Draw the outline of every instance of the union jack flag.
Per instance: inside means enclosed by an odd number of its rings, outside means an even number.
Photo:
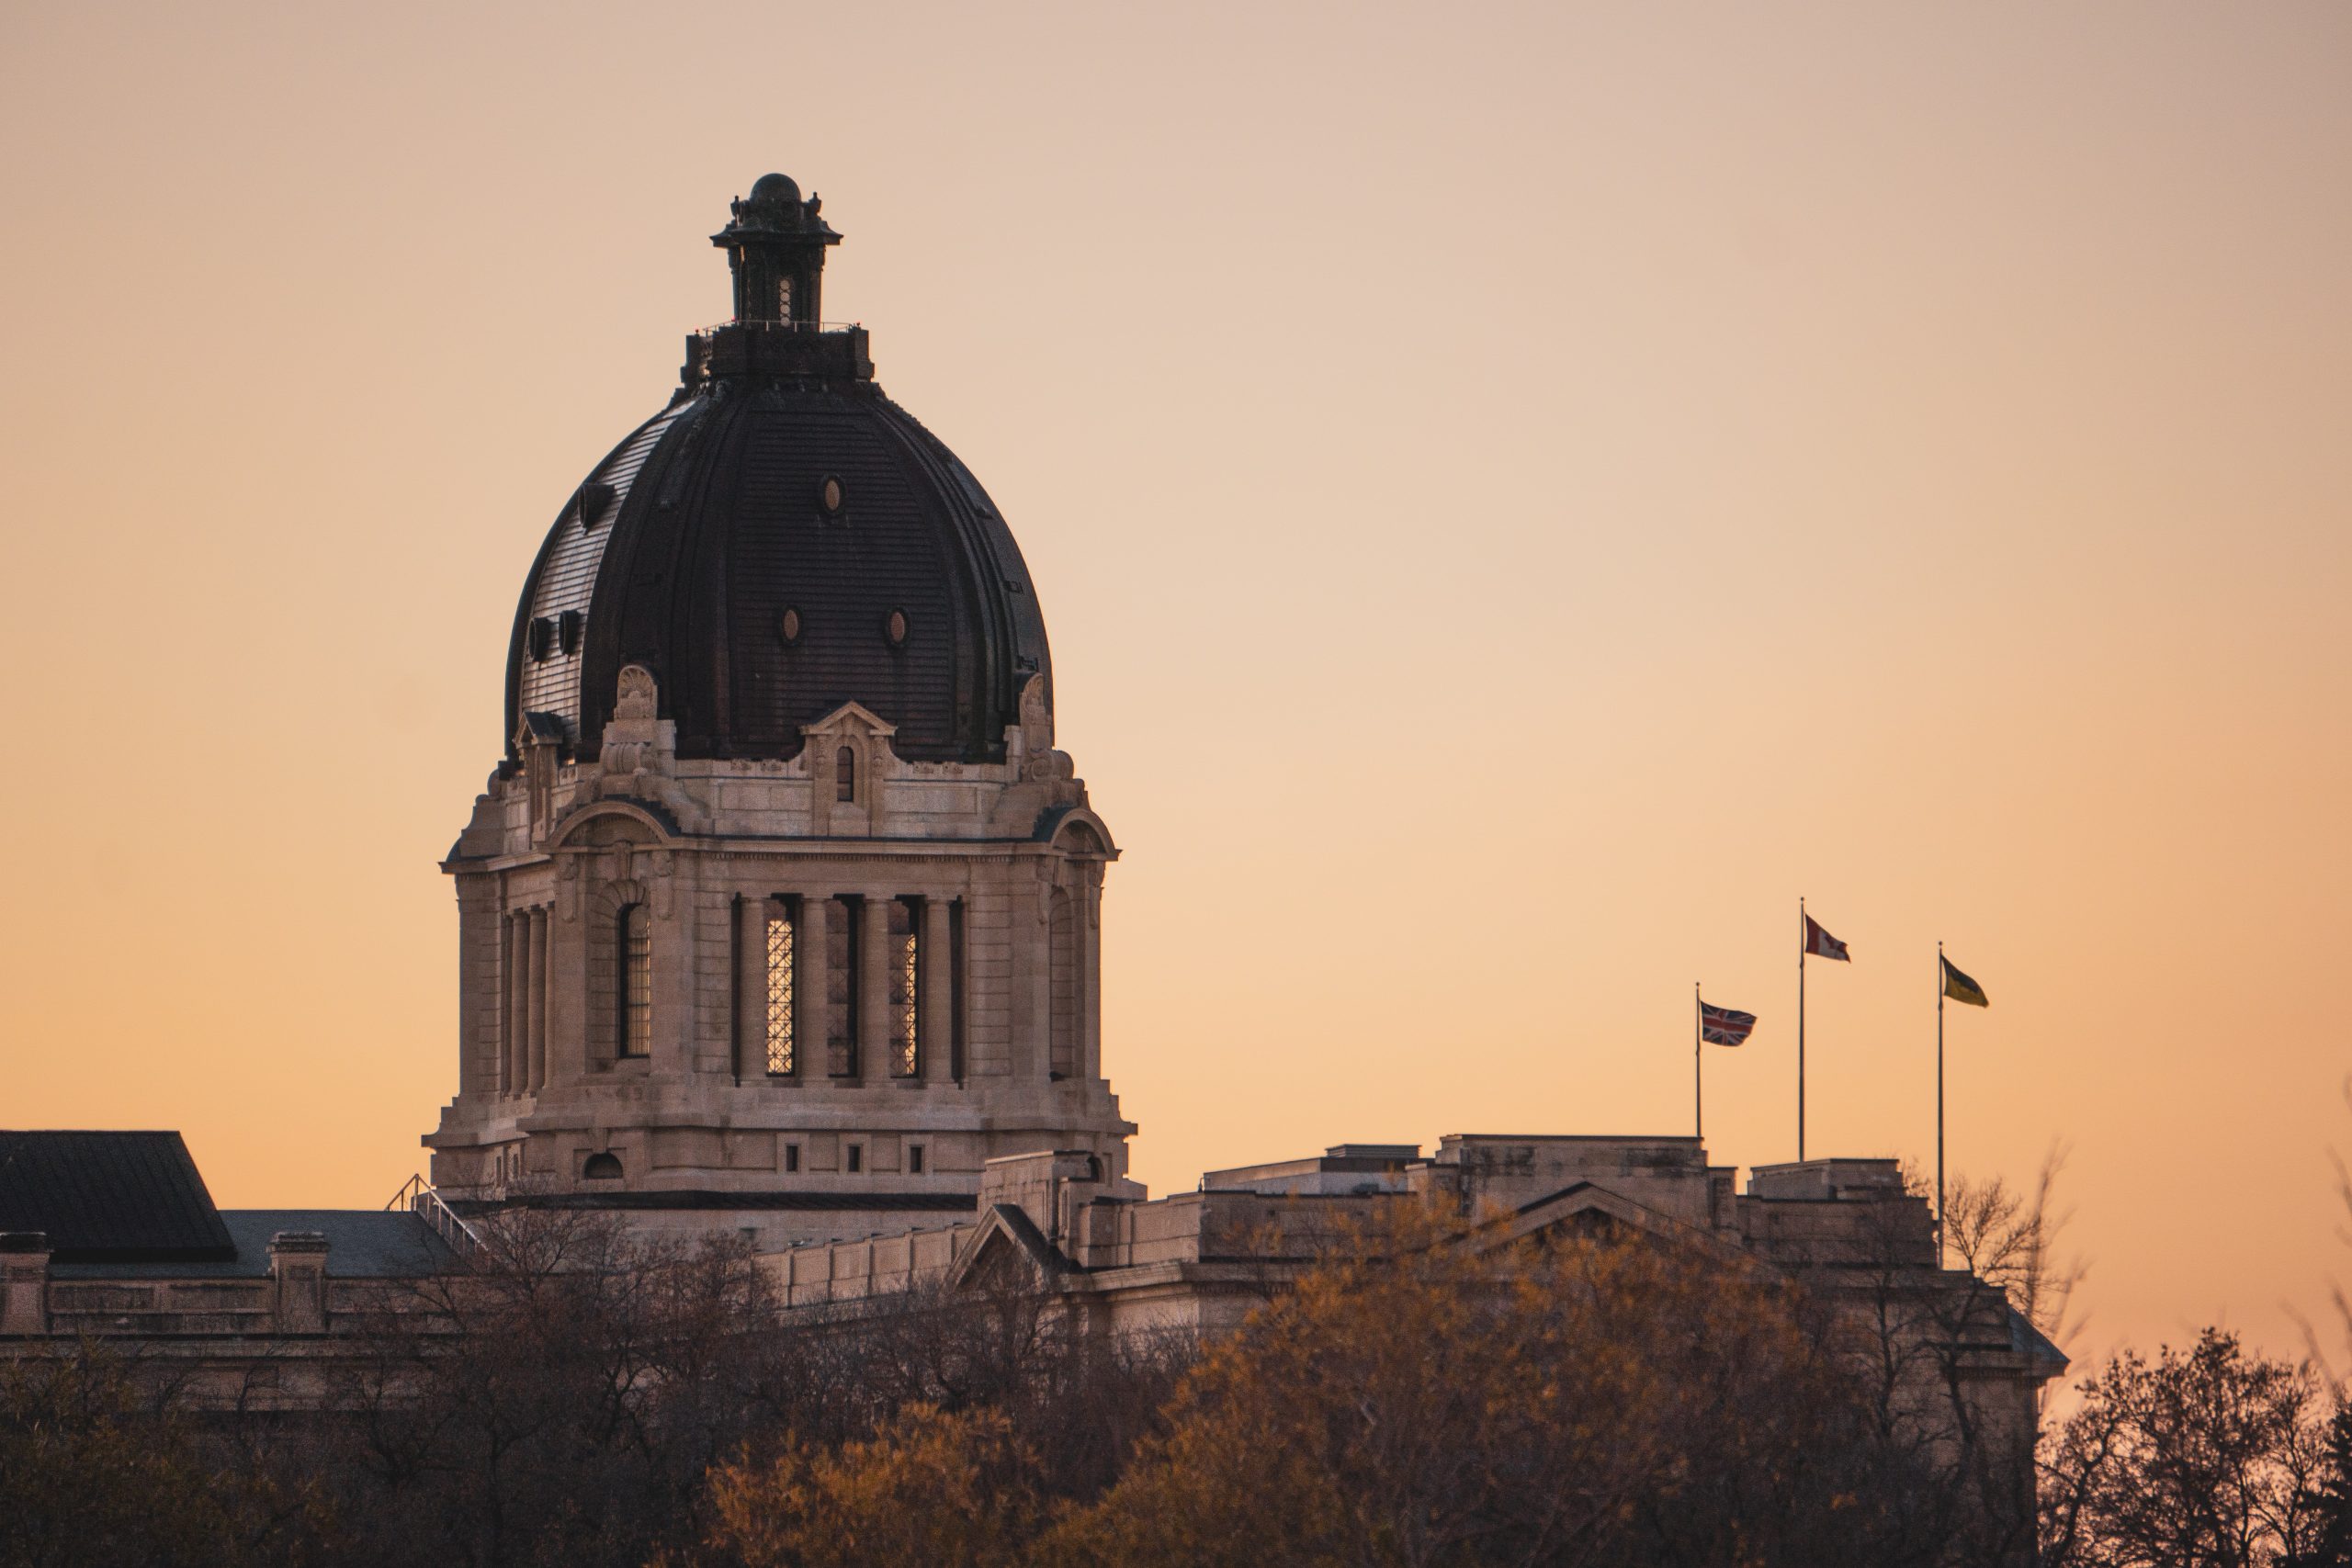
[[[1707,1043],[1736,1047],[1745,1043],[1755,1026],[1756,1014],[1714,1007],[1702,1001],[1699,1005],[1702,1038]]]

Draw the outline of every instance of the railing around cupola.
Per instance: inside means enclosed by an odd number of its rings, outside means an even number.
[[[730,320],[695,329],[694,335],[707,337],[724,329],[753,329],[769,333],[839,333],[863,330],[863,322],[846,321],[799,322],[781,321],[750,321]]]

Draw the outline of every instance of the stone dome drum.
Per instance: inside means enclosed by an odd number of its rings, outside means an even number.
[[[951,451],[876,386],[864,328],[829,326],[818,319],[824,250],[841,239],[784,175],[764,176],[713,242],[728,251],[735,275],[736,319],[689,337],[682,384],[668,407],[623,439],[567,499],[537,555],[518,605],[508,664],[505,730],[510,758],[519,732],[560,730],[573,756],[594,758],[625,665],[651,671],[681,758],[786,758],[801,750],[802,728],[854,700],[894,726],[897,754],[914,761],[997,761],[1032,678],[1050,701],[1048,643],[1029,574],[1008,527],[980,484]]]

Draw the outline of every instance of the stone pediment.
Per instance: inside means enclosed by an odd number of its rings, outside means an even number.
[[[1024,1210],[1013,1204],[992,1204],[948,1269],[946,1280],[949,1290],[1036,1289],[1071,1268],[1070,1262],[1054,1247]]]
[[[1478,1252],[1491,1251],[1549,1234],[1585,1235],[1646,1235],[1681,1245],[1701,1247],[1731,1258],[1747,1256],[1705,1229],[1659,1212],[1591,1182],[1580,1182],[1555,1193],[1534,1201],[1473,1232],[1463,1244]]]
[[[855,701],[848,701],[816,721],[801,727],[801,734],[808,738],[853,736],[885,739],[894,735],[897,728]]]

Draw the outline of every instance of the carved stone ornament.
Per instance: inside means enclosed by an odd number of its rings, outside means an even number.
[[[658,686],[652,674],[641,666],[632,664],[623,668],[618,676],[616,704],[612,716],[620,719],[652,719],[658,716]]]
[[[1027,750],[1036,752],[1049,749],[1053,741],[1053,718],[1046,697],[1046,685],[1045,675],[1037,674],[1029,677],[1023,686],[1019,701],[1019,720]]]

